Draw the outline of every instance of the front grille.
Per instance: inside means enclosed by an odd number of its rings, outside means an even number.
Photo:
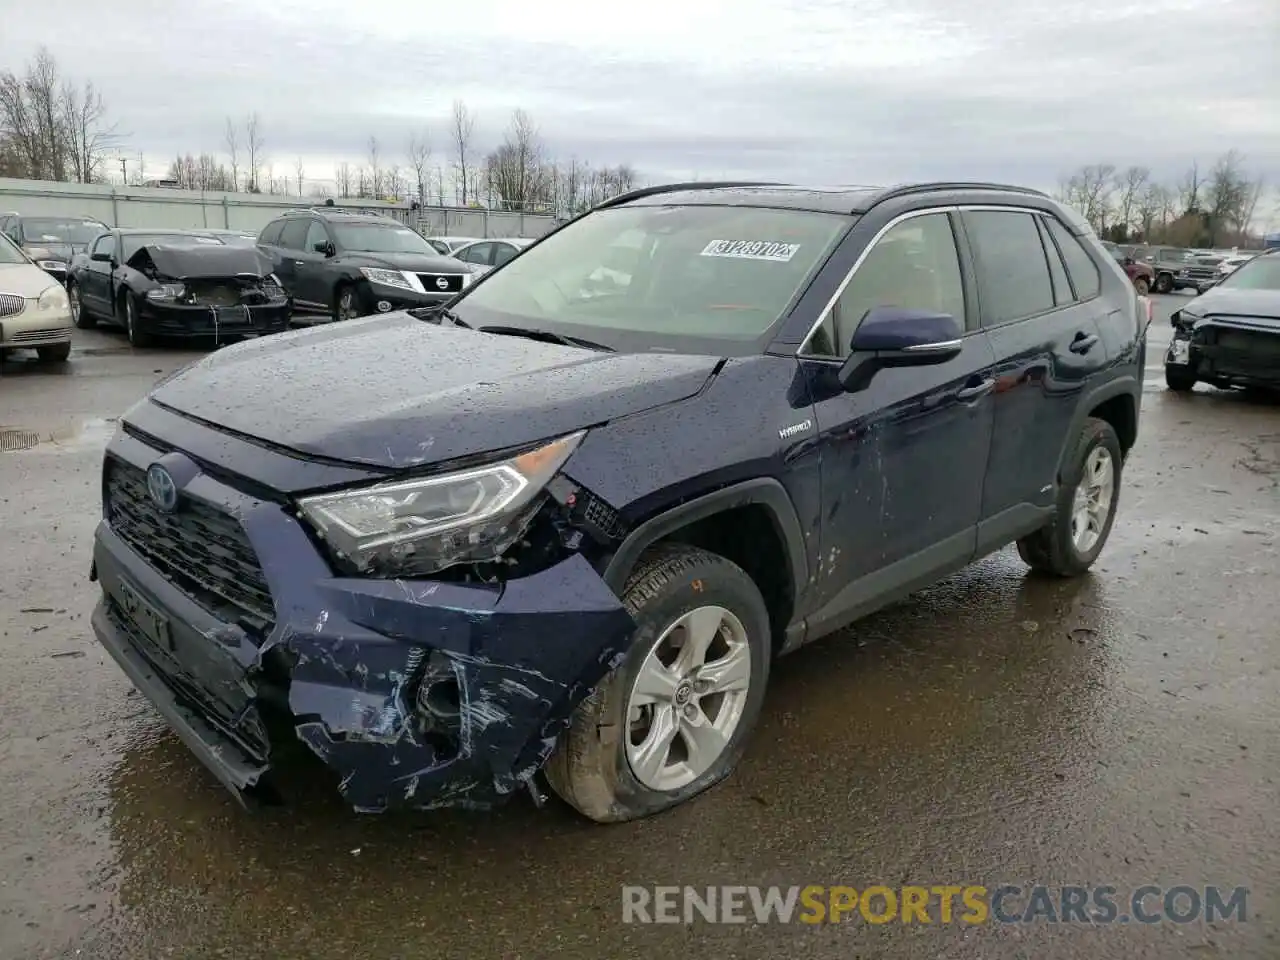
[[[187,284],[192,304],[210,306],[232,306],[241,304],[241,290],[236,286],[225,283],[195,281]]]
[[[1206,326],[1199,331],[1198,353],[1209,363],[1209,372],[1225,376],[1280,382],[1280,334],[1237,328]]]
[[[107,519],[113,530],[152,566],[201,607],[222,620],[237,624],[263,638],[275,624],[275,608],[261,565],[239,522],[233,516],[204,503],[185,497],[178,512],[170,514],[160,511],[149,495],[143,470],[110,457],[105,465],[105,492]]]
[[[427,293],[455,293],[461,291],[463,286],[463,274],[438,274],[420,273],[416,275]],[[439,285],[441,280],[445,282],[444,286]]]
[[[26,302],[24,298],[19,296],[8,294],[0,294],[0,317],[4,317],[13,316],[22,313],[25,309]]]
[[[71,328],[65,328],[21,331],[13,333],[2,339],[8,344],[29,344],[34,345],[39,344],[62,343],[71,338]]]

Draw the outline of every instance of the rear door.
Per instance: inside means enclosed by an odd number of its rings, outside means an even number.
[[[1054,504],[1061,455],[1082,393],[1091,377],[1105,366],[1107,355],[1096,319],[1103,306],[1099,268],[1054,217],[1052,226],[1036,211],[1007,208],[976,208],[963,210],[962,219],[975,262],[981,305],[981,320],[996,356],[995,426],[984,490],[978,548],[980,553],[1008,542],[1038,525],[1046,508]],[[1083,255],[1075,282],[1051,232],[1061,230],[1073,243],[1068,249],[1073,261]]]

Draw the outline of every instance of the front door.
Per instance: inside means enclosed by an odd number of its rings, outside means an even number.
[[[802,352],[801,363],[810,376],[821,449],[823,516],[819,569],[826,605],[814,623],[816,633],[858,615],[859,609],[885,595],[929,583],[939,572],[961,566],[972,558],[993,426],[994,355],[966,294],[952,217],[944,211],[923,211],[910,215],[886,230],[867,254]],[[940,365],[880,370],[864,391],[841,391],[834,376],[864,315],[877,305],[947,313],[961,321],[966,331],[958,357]]]
[[[80,293],[82,305],[87,305],[91,312],[103,317],[112,317],[111,290],[111,277],[118,254],[117,235],[113,233],[107,233],[98,237],[90,248],[90,256],[82,276]],[[110,256],[109,260],[93,260],[94,254]]]
[[[295,260],[295,281],[298,297],[312,303],[333,305],[333,288],[329,281],[328,258],[323,251],[324,245],[332,242],[324,223],[318,219],[312,219],[308,227],[302,250]]]

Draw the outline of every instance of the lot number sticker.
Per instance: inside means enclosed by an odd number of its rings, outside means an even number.
[[[701,252],[701,256],[762,260],[774,262],[789,262],[799,250],[801,245],[776,241],[712,240]]]

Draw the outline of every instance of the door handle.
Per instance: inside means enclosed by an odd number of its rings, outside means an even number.
[[[957,392],[956,397],[962,401],[967,401],[979,398],[988,393],[995,387],[996,381],[994,378],[989,378],[976,385],[964,387]]]
[[[299,261],[295,260],[293,264],[297,266],[301,266],[305,265],[305,261]]]
[[[1091,350],[1093,346],[1097,344],[1099,340],[1098,335],[1087,335],[1082,332],[1077,334],[1069,348],[1073,352],[1079,354],[1084,354]]]

